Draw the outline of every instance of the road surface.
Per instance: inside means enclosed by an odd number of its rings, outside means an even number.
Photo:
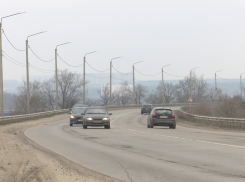
[[[46,124],[39,125],[28,129],[25,133],[28,137],[44,147],[49,149],[83,166],[112,177],[130,182],[161,182],[170,181],[181,182],[185,181],[214,182],[220,181],[225,182],[245,182],[245,133],[240,133],[217,131],[213,131],[182,127],[177,125],[177,129],[170,129],[166,127],[161,127],[147,128],[146,124],[147,114],[140,115],[140,109],[132,109],[130,110],[122,110],[110,111],[114,114],[111,117],[112,125],[110,130],[101,128],[88,127],[88,129],[83,129],[81,125],[69,127],[69,118]]]

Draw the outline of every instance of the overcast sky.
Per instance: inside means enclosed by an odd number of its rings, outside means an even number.
[[[70,41],[74,43],[58,47],[58,54],[72,66],[82,65],[85,53],[98,50],[99,52],[87,56],[87,62],[96,69],[102,71],[108,69],[112,58],[122,56],[123,58],[114,60],[113,64],[118,71],[126,73],[131,72],[133,63],[140,61],[145,61],[134,66],[139,72],[149,75],[160,73],[163,65],[172,64],[164,69],[168,73],[178,76],[184,76],[189,74],[192,68],[198,67],[195,71],[198,76],[202,75],[206,78],[213,78],[216,71],[223,70],[217,74],[222,78],[239,79],[240,74],[245,72],[245,0],[239,0],[68,0],[44,0],[40,1],[26,0],[0,0],[0,18],[12,14],[27,11],[23,14],[3,19],[3,30],[13,45],[19,49],[25,49],[25,43],[27,36],[43,31],[48,32],[28,38],[29,44],[33,51],[42,59],[47,61],[54,58],[56,45]],[[26,68],[18,66],[3,58],[4,80],[13,79],[21,80],[26,74]],[[17,51],[11,46],[3,34],[3,51],[16,60],[25,64],[26,58],[25,51]],[[43,62],[36,58],[29,49],[29,63],[44,70],[55,70],[55,62]],[[58,58],[58,68],[83,73],[83,67],[71,67],[67,65]],[[136,78],[142,80],[161,79],[161,74],[151,77],[142,75],[136,72]],[[50,75],[30,68],[30,77],[36,75]],[[164,76],[167,80],[180,78],[165,74]],[[86,73],[95,73],[97,72],[86,66]]]

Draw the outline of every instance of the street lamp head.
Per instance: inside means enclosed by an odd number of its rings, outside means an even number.
[[[216,73],[221,71],[223,70],[219,70],[214,73]]]
[[[84,57],[86,57],[87,54],[90,54],[95,53],[100,51],[94,51],[92,52],[86,53]]]
[[[241,75],[245,73],[244,71],[243,73],[239,74]]]
[[[116,57],[111,59],[111,61],[112,63],[112,60],[122,58],[124,56],[119,56],[121,57]]]
[[[43,32],[36,33],[28,36],[27,39],[27,41],[29,37],[37,35],[42,33],[46,33],[48,31],[41,31]]]
[[[21,12],[19,13],[18,13],[6,16],[1,18],[1,22],[2,20],[2,19],[13,16],[20,14],[27,13],[25,12]]]
[[[172,64],[169,64],[164,66],[161,68],[166,67],[170,65]]]
[[[65,42],[67,43],[63,43],[56,46],[56,48],[57,50],[57,47],[63,45],[71,43],[74,43],[72,42]]]
[[[133,66],[136,64],[141,63],[139,62],[143,62],[145,61],[141,61],[134,63]]]

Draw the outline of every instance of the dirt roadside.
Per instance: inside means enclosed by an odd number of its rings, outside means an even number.
[[[23,122],[0,126],[0,182],[42,182],[46,181],[51,182],[103,182],[116,182],[121,180],[110,177],[89,169],[83,167],[69,160],[64,157],[46,149],[40,146],[28,138],[24,135],[24,131],[28,128],[32,126],[49,122],[56,121],[60,119],[69,118],[69,114],[63,114],[47,118],[39,119],[39,120]]]

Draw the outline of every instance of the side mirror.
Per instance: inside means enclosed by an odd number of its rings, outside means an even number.
[[[109,113],[109,115],[112,115],[112,113]]]

